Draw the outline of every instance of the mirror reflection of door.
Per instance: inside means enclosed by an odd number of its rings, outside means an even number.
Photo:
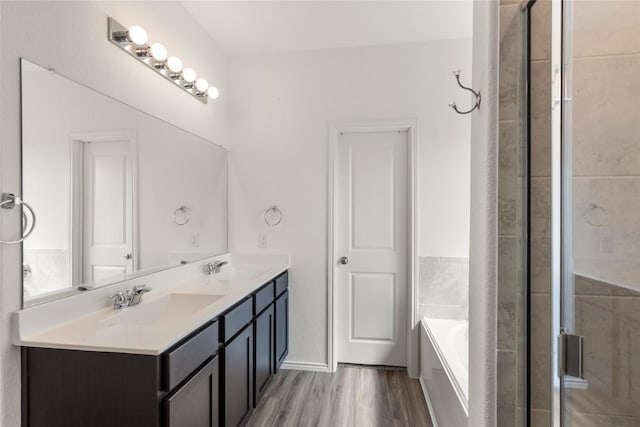
[[[99,281],[108,277],[134,272],[136,255],[134,251],[134,212],[135,142],[135,133],[130,132],[122,133],[98,133],[72,136],[73,151],[73,190],[72,205],[73,217],[72,221],[73,245],[83,250],[72,250],[72,269],[74,278],[73,283],[87,283]]]

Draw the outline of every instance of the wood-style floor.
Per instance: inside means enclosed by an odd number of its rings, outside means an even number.
[[[331,427],[398,427],[402,426],[419,427],[432,427],[427,408],[418,380],[409,378],[405,370],[340,366],[335,374],[286,370],[281,370],[272,380],[248,424],[249,427],[300,427],[304,426]]]

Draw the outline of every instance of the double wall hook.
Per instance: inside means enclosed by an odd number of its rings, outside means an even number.
[[[481,99],[481,95],[479,91],[477,92],[471,88],[461,84],[460,79],[461,70],[453,70],[453,73],[459,86],[463,89],[471,92],[475,97],[475,103],[469,110],[465,111],[461,111],[458,109],[455,100],[448,105],[451,107],[459,114],[468,114],[475,110],[480,108]]]

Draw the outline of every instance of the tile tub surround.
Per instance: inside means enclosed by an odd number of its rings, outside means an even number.
[[[151,275],[99,289],[93,291],[19,311],[14,314],[14,344],[23,346],[158,355],[162,352],[217,315],[229,308],[263,284],[289,268],[289,259],[288,255],[254,256],[233,256],[226,254]],[[146,304],[150,305],[166,296],[175,293],[193,295],[221,295],[220,299],[189,315],[156,325],[123,321],[118,324],[117,315],[133,315]],[[133,285],[149,285],[154,290],[145,295],[141,304],[121,311],[114,311],[108,297],[119,290],[130,289]],[[250,271],[256,273],[248,276],[221,280],[225,276],[205,275],[202,271],[204,265],[215,260],[232,261],[222,268],[221,274],[233,267],[239,272]]]
[[[419,287],[420,317],[425,317],[458,320],[468,320],[469,258],[453,257],[426,257],[419,257]]]

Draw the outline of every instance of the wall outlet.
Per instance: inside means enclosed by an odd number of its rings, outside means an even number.
[[[266,234],[259,234],[258,239],[258,247],[261,248],[266,248],[267,246],[267,238]]]
[[[193,234],[192,237],[192,242],[191,246],[194,247],[199,247],[200,245],[200,235],[198,234]]]

